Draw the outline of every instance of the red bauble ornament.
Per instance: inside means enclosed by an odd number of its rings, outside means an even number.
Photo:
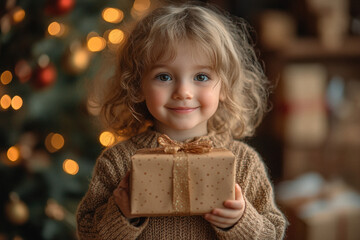
[[[75,0],[48,0],[46,5],[45,12],[50,15],[62,15],[66,14],[72,10],[74,8],[75,4]]]
[[[41,89],[49,86],[53,84],[56,80],[57,76],[57,72],[55,67],[51,64],[48,65],[44,67],[40,67],[36,70],[35,75],[35,76],[32,82],[35,87]]]

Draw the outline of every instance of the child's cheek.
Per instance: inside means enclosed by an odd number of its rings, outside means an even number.
[[[202,106],[213,107],[217,108],[219,101],[219,95],[220,95],[219,91],[216,91],[216,89],[214,89],[210,91],[205,91],[200,94],[198,99]]]
[[[166,103],[165,98],[165,96],[163,92],[154,90],[156,91],[149,91],[149,93],[146,97],[146,99],[145,99],[148,106],[148,108],[155,108],[164,105]]]
[[[162,105],[166,103],[166,98],[164,93],[160,91],[156,91],[158,92],[155,92],[153,96],[153,100],[156,105]]]

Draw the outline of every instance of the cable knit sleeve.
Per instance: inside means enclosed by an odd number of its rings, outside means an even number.
[[[245,210],[241,219],[230,229],[226,231],[216,227],[214,227],[217,235],[219,239],[245,239],[243,240],[265,239],[269,240],[276,239],[283,239],[287,221],[283,215],[275,205],[273,189],[268,177],[265,167],[258,155],[254,150],[245,145],[244,144],[245,150],[237,151],[237,175],[236,180],[242,190],[245,201]]]
[[[137,227],[130,224],[128,220],[123,216],[116,204],[112,194],[114,190],[125,175],[129,168],[126,151],[119,151],[119,145],[115,151],[115,148],[106,150],[97,160],[89,187],[88,191],[80,203],[77,212],[77,232],[79,239],[98,239],[135,239],[141,233],[148,223],[148,218],[141,226]]]

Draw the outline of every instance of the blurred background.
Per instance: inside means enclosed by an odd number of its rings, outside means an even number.
[[[37,0],[0,0],[0,209],[0,240],[51,239],[76,239],[75,211],[78,204],[87,189],[96,158],[106,146],[121,140],[103,128],[97,119],[99,109],[95,108],[87,95],[93,80],[99,77],[106,78],[113,70],[114,55],[117,47],[125,37],[123,29],[158,4],[158,0]],[[254,28],[253,35],[259,57],[264,63],[266,73],[275,88],[270,96],[273,107],[253,138],[245,139],[248,143],[257,149],[266,163],[276,191],[276,200],[290,222],[286,239],[360,240],[360,18],[360,0],[214,0],[209,1],[237,16],[245,18]]]

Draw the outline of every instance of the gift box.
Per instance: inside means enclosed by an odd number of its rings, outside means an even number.
[[[316,173],[309,173],[301,176],[294,180],[290,180],[280,183],[277,188],[277,201],[290,223],[287,233],[287,239],[296,240],[320,240],[324,239],[329,240],[356,240],[360,239],[360,194],[340,179],[326,180]]]
[[[327,70],[322,64],[312,64],[294,63],[286,66],[283,71],[282,75],[283,101],[284,101],[281,105],[282,111],[282,120],[284,121],[279,128],[283,131],[284,137],[286,142],[292,145],[299,145],[313,147],[318,146],[324,142],[327,136],[328,127],[327,112],[326,106],[324,101],[326,94]]]
[[[173,141],[166,136],[163,135],[159,137],[159,142],[162,147],[154,149],[144,149],[138,150],[132,158],[132,164],[130,182],[130,188],[131,214],[138,216],[200,215],[211,212],[213,208],[223,208],[224,200],[235,200],[235,158],[230,150],[213,148],[211,142],[198,140],[193,142],[184,144]]]

